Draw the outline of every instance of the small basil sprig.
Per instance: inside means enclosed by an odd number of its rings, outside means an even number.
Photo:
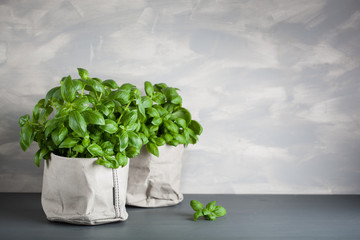
[[[140,133],[147,150],[155,156],[159,156],[159,152],[158,147],[167,144],[174,146],[181,144],[187,145],[190,144],[195,144],[198,140],[198,135],[202,134],[203,128],[197,121],[193,120],[191,114],[186,108],[182,107],[182,98],[178,93],[179,89],[167,86],[165,83],[153,84],[147,81],[144,84],[146,96],[142,96],[141,100],[137,101],[139,108],[144,107],[144,114],[141,115],[141,122]]]
[[[33,141],[37,142],[39,147],[34,159],[36,165],[40,166],[41,159],[49,159],[51,152],[59,156],[87,158],[98,158],[97,163],[109,168],[123,167],[127,165],[128,159],[138,155],[145,139],[139,131],[141,126],[141,117],[144,113],[144,107],[141,101],[140,91],[134,85],[127,83],[120,86],[113,80],[109,79],[104,81],[98,78],[91,78],[87,70],[78,67],[79,79],[73,79],[69,76],[63,77],[60,82],[61,85],[53,88],[35,106],[32,113],[32,117],[28,114],[19,117],[19,124],[21,128],[20,137],[20,144],[23,151],[27,150]]]
[[[211,221],[215,221],[217,217],[220,217],[226,215],[226,210],[224,207],[220,206],[216,206],[216,201],[212,201],[207,204],[205,209],[202,203],[196,200],[191,200],[190,204],[193,210],[195,211],[194,216],[194,221],[197,221],[198,218],[202,216],[204,216],[204,218]]]

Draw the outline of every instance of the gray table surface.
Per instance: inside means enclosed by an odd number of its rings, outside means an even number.
[[[167,239],[171,240],[176,239],[277,239],[339,239],[343,240],[360,239],[360,195],[207,195],[191,194],[185,195],[184,201],[178,205],[173,207],[146,209],[142,208],[128,207],[129,219],[125,222],[115,223],[97,226],[80,226],[61,223],[48,222],[41,208],[40,194],[18,193],[0,193],[0,239],[94,239],[98,240],[107,239]],[[193,212],[189,205],[191,199],[196,199],[204,203],[214,200],[227,209],[228,214],[213,222],[200,219],[195,223],[192,218]]]

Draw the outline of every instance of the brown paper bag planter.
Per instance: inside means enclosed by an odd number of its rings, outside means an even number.
[[[142,148],[140,154],[129,162],[129,173],[127,194],[126,201],[127,205],[142,207],[160,207],[176,205],[183,200],[183,196],[180,191],[182,160],[184,149],[184,145],[173,146],[165,145],[159,147],[159,158],[147,152],[145,147]]]
[[[88,225],[95,225],[120,221],[125,221],[128,217],[125,207],[127,184],[129,164],[122,168],[114,169],[109,168],[96,164],[96,158],[73,158],[61,157],[51,153],[51,159],[45,162],[41,200],[42,206],[48,220],[75,224]]]

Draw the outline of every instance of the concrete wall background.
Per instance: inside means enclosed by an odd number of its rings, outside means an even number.
[[[131,1],[64,0],[6,1],[0,0],[0,191],[37,192],[41,190],[42,169],[35,166],[32,159],[36,149],[35,144],[26,154],[21,151],[18,141],[19,128],[17,124],[18,117],[31,111],[36,102],[65,75],[76,75],[76,67],[87,68],[92,75],[104,79],[111,78],[121,82],[131,82],[139,86],[145,81],[164,82],[181,89],[185,107],[191,110],[193,117],[202,123],[204,131],[198,144],[188,148],[185,155],[183,173],[183,193],[254,193],[325,194],[360,193],[360,11],[360,1],[295,1],[172,1],[168,0],[150,1],[135,0]]]

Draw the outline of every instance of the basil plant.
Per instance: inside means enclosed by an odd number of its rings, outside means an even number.
[[[39,166],[42,159],[50,159],[50,152],[60,156],[76,158],[98,158],[97,163],[109,168],[125,167],[129,159],[138,155],[142,146],[146,144],[146,149],[155,156],[159,156],[158,146],[168,144],[172,146],[194,144],[198,141],[198,137],[202,132],[202,127],[197,121],[193,120],[189,111],[182,106],[182,97],[177,93],[179,89],[170,87],[163,83],[153,85],[147,80],[144,84],[146,95],[142,97],[140,90],[128,82],[120,86],[112,79],[103,81],[98,78],[90,78],[87,70],[78,67],[80,79],[72,79],[71,76],[63,77],[59,86],[52,88],[35,106],[31,116],[27,114],[19,117],[19,124],[21,128],[20,137],[21,148],[26,151],[33,141],[38,143],[39,148],[34,157],[35,164]]]
[[[140,111],[141,112],[147,117],[140,117],[141,124],[140,131],[147,149],[151,153],[156,156],[159,156],[159,152],[158,147],[167,144],[174,146],[181,144],[187,145],[190,144],[195,144],[198,140],[197,136],[201,134],[203,130],[201,125],[197,121],[193,120],[190,113],[186,108],[182,107],[182,97],[176,92],[180,89],[169,87],[164,83],[154,85],[147,81],[144,84],[146,95],[142,97],[143,106],[138,109],[145,108]]]
[[[127,83],[120,86],[113,80],[103,80],[96,78],[90,78],[87,70],[78,67],[80,79],[73,79],[69,76],[61,78],[61,85],[53,88],[35,106],[31,116],[27,114],[19,118],[19,124],[21,128],[20,137],[21,148],[26,151],[33,141],[37,142],[39,149],[36,153],[34,159],[36,165],[40,166],[41,159],[49,159],[51,152],[60,156],[75,158],[98,158],[97,163],[109,168],[125,167],[129,159],[138,155],[146,137],[141,131],[146,114],[145,108],[148,107],[148,98],[141,96],[141,92],[134,85]]]

